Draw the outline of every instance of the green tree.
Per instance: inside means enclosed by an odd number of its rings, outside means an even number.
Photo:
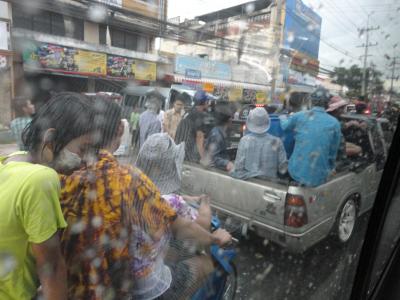
[[[384,90],[384,83],[381,79],[383,75],[381,72],[373,68],[369,68],[367,71],[367,80],[369,88],[369,91],[373,94],[381,94]]]
[[[362,80],[362,76],[363,70],[357,65],[353,65],[349,68],[339,67],[335,67],[332,74],[330,75],[333,80],[332,82],[349,88],[347,95],[350,96],[359,96],[361,93]],[[367,68],[367,90],[374,94],[383,92],[383,82],[381,79],[382,73],[373,68]]]

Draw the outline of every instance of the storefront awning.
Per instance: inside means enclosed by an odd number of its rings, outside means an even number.
[[[180,83],[184,84],[186,83],[195,85],[198,84],[211,84],[215,86],[220,86],[232,88],[246,89],[257,90],[264,90],[266,91],[270,89],[270,85],[263,85],[247,83],[222,80],[210,78],[204,78],[198,79],[188,78],[183,75],[175,74],[170,74],[167,76],[169,81],[171,81],[175,83]]]
[[[315,89],[316,88],[312,86],[302,85],[298,85],[290,84],[289,86],[289,90],[292,92],[310,93],[312,93]]]

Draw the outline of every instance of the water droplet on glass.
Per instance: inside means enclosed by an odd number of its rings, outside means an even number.
[[[101,22],[105,20],[107,15],[107,11],[105,7],[100,5],[93,5],[95,6],[91,6],[88,11],[88,17],[94,22],[100,23]]]
[[[99,228],[102,224],[102,218],[100,216],[96,216],[94,217],[93,217],[91,222],[93,227],[95,228]]]
[[[15,258],[12,254],[2,252],[4,253],[0,253],[0,278],[2,278],[6,276],[11,272],[14,270],[17,265],[16,259]]]

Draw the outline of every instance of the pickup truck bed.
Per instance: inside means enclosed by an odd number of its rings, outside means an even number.
[[[357,217],[367,211],[372,207],[381,175],[382,164],[375,159],[357,164],[346,164],[337,170],[337,174],[331,178],[327,183],[315,188],[302,187],[288,180],[279,180],[275,179],[267,180],[252,179],[247,181],[233,178],[225,172],[216,169],[206,168],[198,164],[185,163],[183,173],[182,192],[189,194],[207,194],[211,196],[212,206],[219,213],[240,221],[247,228],[254,231],[260,236],[278,244],[293,252],[303,252],[319,241],[328,236],[335,227],[337,219],[345,202],[352,198],[357,206]],[[375,151],[380,148],[375,143],[381,143],[383,139],[375,138],[369,133],[369,141],[375,144],[370,147]],[[374,154],[375,158],[382,155]]]

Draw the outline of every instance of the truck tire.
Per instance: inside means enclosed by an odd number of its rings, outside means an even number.
[[[237,288],[238,282],[238,277],[236,265],[232,262],[230,262],[230,265],[233,271],[232,273],[225,275],[227,276],[224,283],[224,287],[222,295],[222,300],[234,300],[236,295]]]
[[[343,203],[339,212],[332,232],[336,243],[343,245],[350,241],[354,234],[355,229],[357,224],[358,210],[357,204],[354,198],[350,197]]]

